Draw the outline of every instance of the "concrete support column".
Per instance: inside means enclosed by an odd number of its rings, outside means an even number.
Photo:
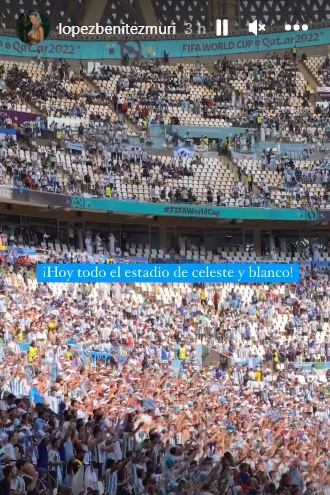
[[[211,19],[213,27],[213,30],[215,30],[215,19],[228,19],[229,23],[229,31],[233,30],[237,23],[239,26],[239,6],[240,0],[211,0],[210,5],[210,9]]]
[[[153,5],[151,0],[138,0],[137,2],[138,6],[142,13],[144,19],[145,25],[153,25],[157,26],[158,25],[158,21],[154,10]]]
[[[92,0],[94,1],[87,2],[87,5],[85,14],[83,20],[82,25],[93,25],[100,21],[104,11],[107,4],[107,0]]]
[[[260,256],[261,252],[261,231],[258,229],[256,229],[255,232],[255,247],[256,255],[259,256]]]

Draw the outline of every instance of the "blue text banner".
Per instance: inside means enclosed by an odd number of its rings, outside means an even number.
[[[38,264],[37,269],[37,279],[39,283],[162,283],[284,283],[298,283],[300,279],[300,271],[299,264],[285,264],[281,263],[269,264],[262,263],[212,264],[187,264],[183,265],[177,264],[138,264]]]

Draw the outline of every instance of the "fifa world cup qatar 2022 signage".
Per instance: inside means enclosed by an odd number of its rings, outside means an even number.
[[[286,32],[263,34],[258,36],[250,35],[221,38],[215,38],[191,39],[153,40],[142,41],[135,39],[128,41],[100,40],[83,41],[75,39],[71,40],[48,39],[37,45],[29,45],[22,42],[17,37],[0,36],[0,56],[31,57],[39,54],[44,58],[51,58],[86,60],[105,60],[109,59],[120,60],[124,54],[128,54],[130,58],[144,58],[163,57],[165,51],[173,58],[193,58],[209,56],[231,55],[264,51],[288,50],[295,46],[299,48],[330,45],[330,28],[312,29],[306,32]]]

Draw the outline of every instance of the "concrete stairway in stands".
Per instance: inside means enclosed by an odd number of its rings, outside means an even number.
[[[303,75],[305,79],[311,88],[313,93],[312,93],[310,98],[312,103],[316,104],[316,101],[319,101],[318,95],[317,91],[318,85],[317,81],[311,71],[304,62],[298,60],[297,65],[299,70]]]
[[[109,107],[117,114],[118,118],[118,119],[126,124],[128,130],[128,134],[131,135],[137,134],[139,130],[138,126],[136,125],[129,119],[124,114],[120,113],[114,109],[111,98],[105,96],[104,100]],[[98,93],[100,92],[100,88],[97,87],[91,79],[86,74],[84,77],[84,82],[87,84],[91,91]]]

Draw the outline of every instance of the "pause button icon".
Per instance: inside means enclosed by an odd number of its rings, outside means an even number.
[[[216,21],[216,35],[219,36],[228,36],[228,19],[222,19],[224,20],[218,19]]]

